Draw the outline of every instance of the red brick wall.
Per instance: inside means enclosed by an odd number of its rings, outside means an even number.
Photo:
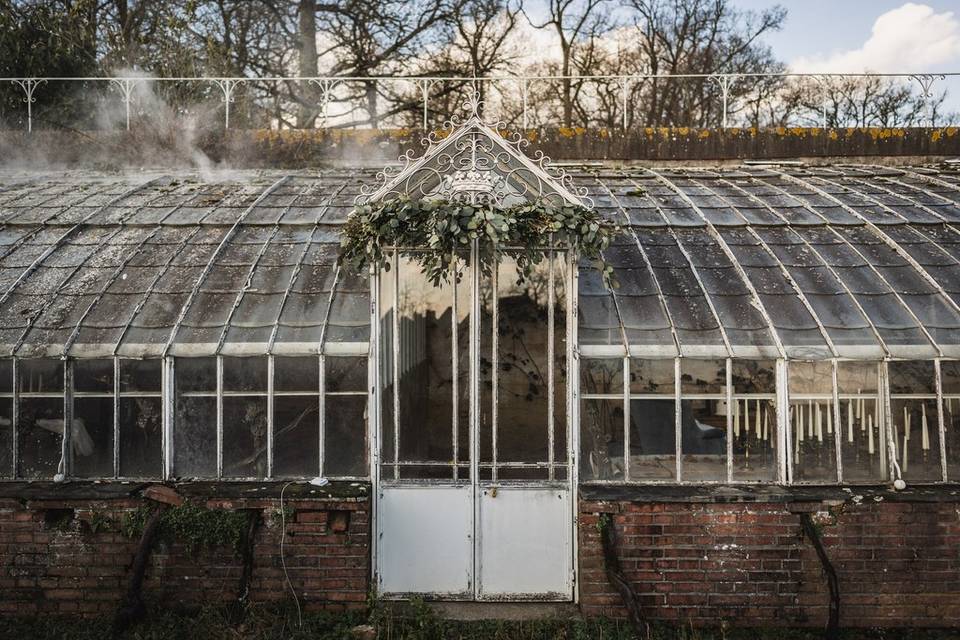
[[[113,499],[102,501],[79,500],[63,501],[31,500],[25,506],[19,500],[0,500],[0,614],[27,615],[50,612],[91,615],[111,615],[117,606],[126,587],[131,563],[139,540],[126,538],[118,529],[124,513],[144,504],[141,499]],[[342,500],[284,500],[295,512],[292,520],[287,520],[284,556],[290,579],[305,609],[339,609],[364,606],[369,586],[369,502],[365,499]],[[230,602],[236,599],[244,563],[231,546],[200,549],[193,553],[181,543],[154,547],[143,588],[145,600],[170,606]],[[253,572],[249,587],[250,602],[276,601],[291,598],[280,561],[280,532],[278,499],[235,501],[210,501],[207,506],[261,510],[263,519],[255,539]],[[50,509],[74,509],[75,517],[64,526],[46,522]],[[340,512],[339,523],[347,524],[345,532],[334,531],[328,520],[331,512]],[[89,524],[95,517],[109,519],[109,530],[91,531]],[[348,524],[341,512],[347,512]]]
[[[622,568],[640,598],[644,615],[652,620],[714,625],[725,619],[735,626],[825,625],[829,593],[820,562],[810,541],[802,537],[798,510],[812,510],[828,554],[839,576],[842,626],[929,627],[960,626],[960,503],[875,501],[871,498],[858,504],[849,502],[833,507],[776,503],[727,504],[674,502],[652,503],[589,501],[581,502],[580,539],[580,592],[584,614],[625,616],[618,594],[610,587],[605,575],[598,522],[599,513],[612,514]]]

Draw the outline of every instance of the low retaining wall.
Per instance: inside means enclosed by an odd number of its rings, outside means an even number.
[[[115,612],[126,589],[139,535],[128,537],[124,531],[135,511],[148,503],[142,498],[129,496],[79,497],[82,492],[72,489],[61,498],[0,498],[0,615],[53,613],[110,616]],[[296,484],[284,493],[287,538],[283,550],[289,581],[306,609],[364,608],[369,588],[369,500],[355,491],[330,491]],[[152,551],[143,585],[143,600],[165,607],[190,608],[205,604],[236,602],[243,594],[244,553],[229,544],[188,546],[186,539],[173,542],[159,541]],[[279,486],[248,485],[239,491],[206,491],[198,487],[184,492],[190,503],[232,512],[256,511],[261,520],[253,541],[252,567],[246,597],[251,602],[283,601],[291,597],[280,558],[281,528]],[[49,497],[57,494],[59,488],[48,491]]]
[[[615,529],[621,569],[637,594],[644,618],[681,624],[716,625],[723,619],[733,626],[823,626],[827,621],[830,598],[825,571],[810,540],[802,534],[800,513],[810,513],[839,579],[840,627],[960,627],[960,496],[948,490],[919,500],[882,493],[814,502],[789,500],[731,503],[724,501],[648,497],[642,502],[630,499],[599,499],[588,490],[580,506],[580,587],[582,610],[586,615],[626,615],[619,594],[610,586],[605,573],[599,525],[602,514],[609,514]]]

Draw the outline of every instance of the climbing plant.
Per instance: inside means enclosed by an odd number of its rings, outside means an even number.
[[[360,205],[352,211],[343,230],[339,259],[341,265],[358,273],[368,267],[388,269],[387,250],[396,247],[420,250],[409,254],[433,284],[438,285],[449,280],[453,263],[466,258],[474,239],[480,243],[480,268],[486,273],[498,262],[504,250],[509,249],[516,262],[521,280],[529,277],[535,265],[543,259],[549,242],[573,250],[579,257],[592,261],[609,288],[615,286],[612,266],[605,263],[602,253],[619,229],[592,209],[574,205],[553,205],[540,201],[507,207],[484,204],[466,204],[440,200],[417,200],[401,197],[380,203]]]

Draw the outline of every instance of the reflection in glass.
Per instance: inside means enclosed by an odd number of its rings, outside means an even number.
[[[366,475],[366,438],[367,428],[366,413],[367,399],[365,395],[327,395],[325,403],[324,474],[329,477],[344,476],[357,477]]]
[[[624,416],[622,399],[598,399],[584,398],[581,403],[581,424],[580,453],[581,457],[580,472],[581,480],[623,480],[623,448]],[[618,440],[620,443],[618,452],[615,444]]]
[[[162,397],[121,397],[119,401],[120,429],[119,473],[121,477],[160,477],[162,473]]]
[[[942,480],[939,421],[936,397],[935,364],[930,361],[890,361],[888,366],[891,403],[892,431],[898,463],[904,480],[908,482],[937,482]]]
[[[114,444],[113,394],[108,396],[92,397],[75,397],[73,403],[73,418],[71,428],[72,472],[76,477],[114,477],[114,466],[113,462]]]
[[[180,478],[209,478],[217,476],[217,435],[216,358],[178,358],[175,362],[175,412],[173,440],[173,474]]]
[[[726,459],[726,360],[681,359],[681,451],[683,455],[681,479],[688,482],[723,481],[727,478]]]
[[[13,389],[13,370],[12,359],[0,359],[0,478],[10,477],[14,476],[13,461],[13,399],[12,395]]]
[[[797,483],[837,483],[836,447],[833,415],[833,364],[829,361],[790,361],[788,365],[789,397],[788,427],[792,457],[793,480]]]
[[[31,397],[21,396],[18,424],[18,444],[19,476],[26,479],[52,479],[57,472],[62,455],[63,409],[63,397]]]
[[[223,401],[223,476],[238,478],[265,478],[267,470],[267,397],[263,396],[224,396]]]
[[[276,395],[274,399],[274,451],[273,472],[275,477],[315,477],[319,472],[319,425],[318,420],[319,394],[290,396]],[[316,360],[310,359],[315,364]]]
[[[650,360],[631,359],[629,363],[630,405],[630,480],[676,480],[676,447],[675,359]],[[619,440],[619,452],[623,451],[622,436]]]
[[[776,363],[772,360],[732,360],[733,403],[731,421],[733,460],[733,480],[753,482],[775,480],[777,467],[775,394],[776,390]]]
[[[945,432],[945,438],[948,481],[954,482],[960,481],[960,362],[943,360],[940,364]]]
[[[843,476],[844,483],[879,482],[886,480],[888,475],[887,427],[880,404],[878,363],[872,362],[839,362],[837,366],[837,379],[838,385],[842,450]]]

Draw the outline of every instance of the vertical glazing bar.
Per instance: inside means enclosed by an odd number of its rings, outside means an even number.
[[[491,281],[492,293],[491,304],[492,308],[491,331],[491,403],[491,480],[496,482],[498,474],[497,464],[498,460],[498,426],[499,362],[499,264],[494,253],[491,271]]]
[[[837,470],[837,480],[841,485],[843,482],[842,445],[842,432],[839,414],[839,397],[838,374],[838,364],[836,360],[832,360],[832,386],[833,418],[835,445],[835,451]]]
[[[781,483],[787,485],[792,484],[792,455],[790,441],[790,414],[788,377],[789,373],[786,359],[777,359],[776,393],[777,392],[775,412],[776,422],[778,453],[778,476]]]
[[[119,424],[120,418],[119,414],[120,406],[120,362],[119,358],[113,357],[113,398],[113,459],[114,477],[118,478],[120,474],[119,460],[120,440]]]
[[[623,430],[623,457],[624,481],[629,481],[631,477],[631,439],[630,428],[631,424],[630,409],[630,396],[629,373],[630,360],[629,353],[622,359],[622,365],[623,387],[622,386],[624,423]]]
[[[216,470],[217,478],[222,478],[223,468],[223,366],[223,361],[222,356],[216,356]]]
[[[62,363],[64,368],[64,399],[62,450],[62,467],[58,472],[62,475],[64,479],[70,477],[72,470],[72,445],[73,405],[73,368],[71,360],[64,359]]]
[[[325,355],[321,353],[318,358],[318,365],[319,369],[318,376],[318,394],[319,398],[318,417],[318,473],[319,477],[325,477],[325,430],[326,386],[325,374],[326,368]]]
[[[551,236],[550,241],[551,248],[548,253],[548,316],[547,329],[548,333],[547,346],[547,381],[548,387],[547,392],[548,412],[547,416],[548,444],[548,479],[552,482],[555,478],[554,464],[555,460],[554,442],[555,438],[555,381],[554,377],[555,365],[555,279],[554,267],[555,253],[552,248],[553,240]]]
[[[267,388],[267,471],[266,475],[268,479],[273,477],[274,445],[275,421],[275,366],[274,357],[272,354],[267,356],[268,373]]]
[[[565,280],[567,287],[565,298],[567,302],[567,383],[566,387],[567,407],[567,479],[571,494],[571,508],[572,562],[573,571],[577,573],[578,563],[578,526],[579,500],[578,496],[579,478],[579,366],[577,319],[578,274],[576,253],[571,249],[566,256],[567,261],[566,265],[567,273]],[[579,583],[578,574],[574,572],[574,604],[579,603]]]
[[[478,575],[478,540],[480,500],[479,483],[479,434],[480,412],[479,390],[480,323],[480,285],[479,242],[475,239],[471,246],[470,256],[471,288],[471,311],[469,323],[470,341],[469,349],[470,389],[470,427],[469,431],[470,463],[470,482],[473,505],[471,516],[470,530],[474,542],[470,584],[475,598],[479,594]]]
[[[622,106],[622,126],[625,131],[628,126],[628,102],[629,80],[628,76],[621,78]]]
[[[937,358],[934,362],[935,368],[935,377],[937,405],[941,469],[942,481],[948,482],[946,442],[943,395],[941,373],[941,360]]]
[[[891,482],[899,478],[900,472],[897,460],[897,444],[893,435],[891,406],[890,401],[888,367],[888,361],[885,360],[878,364],[878,386],[879,400],[882,404],[882,412],[878,407],[877,416],[880,430],[886,440],[888,450],[887,465],[882,466],[881,471],[889,466],[888,475]]]
[[[379,507],[380,491],[380,432],[382,409],[379,398],[380,394],[380,363],[382,359],[380,348],[381,331],[379,314],[380,282],[380,272],[370,268],[370,284],[371,290],[369,314],[371,331],[368,355],[368,397],[369,415],[367,436],[369,444],[367,456],[372,487],[372,533],[370,537],[371,555],[371,583],[375,594],[379,591],[378,572]]]
[[[163,435],[162,440],[163,476],[166,481],[173,476],[173,450],[174,444],[173,431],[174,409],[175,411],[174,398],[175,366],[173,357],[162,358],[162,374],[161,387],[162,403],[161,420]]]
[[[13,384],[12,397],[13,404],[12,411],[12,443],[13,447],[12,458],[13,467],[12,470],[14,479],[20,476],[19,469],[19,416],[20,412],[19,405],[19,358],[12,358],[12,380]]]
[[[676,475],[676,481],[681,483],[682,473],[682,415],[680,386],[681,382],[681,359],[678,357],[674,359],[674,371],[675,375],[674,382],[675,422],[675,453]]]
[[[400,280],[399,276],[400,264],[399,251],[395,250],[393,254],[393,281],[392,319],[393,331],[391,350],[393,358],[392,364],[393,372],[393,428],[394,432],[393,443],[393,476],[395,480],[399,478],[399,433],[400,408],[399,385],[400,325],[399,318]]]
[[[452,477],[455,482],[458,478],[459,464],[459,343],[458,320],[458,290],[460,285],[457,276],[455,256],[451,261],[450,270],[452,299],[451,306],[451,340],[452,344],[451,357],[452,370],[451,383],[452,396],[451,400],[452,412],[451,420],[452,428]]]
[[[726,417],[726,459],[727,481],[729,484],[733,479],[733,427],[732,423],[734,396],[732,382],[732,359],[726,358],[726,402],[727,406]]]

